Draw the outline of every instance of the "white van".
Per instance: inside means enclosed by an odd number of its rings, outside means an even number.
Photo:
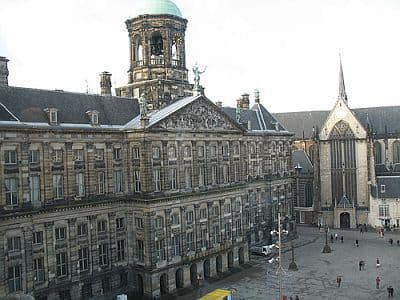
[[[272,254],[273,248],[276,246],[274,245],[267,245],[263,246],[254,246],[250,248],[251,253],[259,255],[269,256],[268,255]]]

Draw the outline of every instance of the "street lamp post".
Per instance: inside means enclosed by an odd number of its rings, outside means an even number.
[[[331,249],[329,245],[328,244],[328,227],[325,223],[325,237],[326,237],[325,241],[325,245],[323,249],[322,253],[331,253]]]
[[[297,271],[298,269],[297,265],[294,259],[294,249],[293,242],[291,242],[291,246],[292,260],[289,266],[289,270],[293,271]]]

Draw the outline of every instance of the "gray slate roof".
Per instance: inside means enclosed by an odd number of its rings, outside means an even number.
[[[241,110],[241,116],[240,120],[242,124],[246,129],[248,125],[248,121],[250,121],[251,130],[256,131],[276,131],[276,126],[278,126],[278,131],[287,132],[286,128],[279,123],[276,118],[274,118],[262,104],[256,104],[250,109]],[[234,120],[236,121],[236,108],[228,107],[221,107],[222,111],[224,112]]]
[[[400,198],[400,176],[378,176],[377,179],[377,186],[371,186],[371,192],[374,197],[375,197],[384,198]],[[381,191],[381,185],[385,185],[385,191],[383,194]]]
[[[365,128],[369,126],[372,131],[377,134],[382,134],[389,133],[400,134],[400,106],[390,106],[386,107],[375,107],[352,109],[356,117]],[[313,137],[313,127],[320,130],[329,114],[329,111],[302,111],[304,112],[299,112],[277,113],[272,115],[290,131],[295,133],[296,138],[302,138],[304,133],[305,139]]]
[[[299,164],[300,165],[302,169],[300,174],[307,175],[312,174],[313,172],[313,166],[308,156],[304,150],[296,150],[292,152],[292,166],[295,167]]]
[[[22,122],[48,123],[47,114],[43,110],[46,108],[54,108],[58,109],[58,119],[60,123],[79,124],[90,124],[86,111],[95,110],[99,112],[99,123],[103,125],[122,125],[131,120],[139,114],[139,107],[136,100],[127,98],[85,94],[60,91],[55,91],[17,87],[5,86],[0,86],[0,121],[15,121],[10,112]]]

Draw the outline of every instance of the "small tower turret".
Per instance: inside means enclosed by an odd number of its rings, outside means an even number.
[[[100,74],[100,79],[101,95],[106,96],[111,96],[112,94],[111,89],[112,85],[111,82],[111,78],[112,74],[106,71],[105,71]]]

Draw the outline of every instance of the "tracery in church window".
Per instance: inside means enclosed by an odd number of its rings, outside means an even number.
[[[375,142],[374,145],[374,154],[375,164],[382,164],[382,147],[380,143],[379,142]]]
[[[394,142],[393,143],[393,163],[400,163],[400,141],[396,141]]]

